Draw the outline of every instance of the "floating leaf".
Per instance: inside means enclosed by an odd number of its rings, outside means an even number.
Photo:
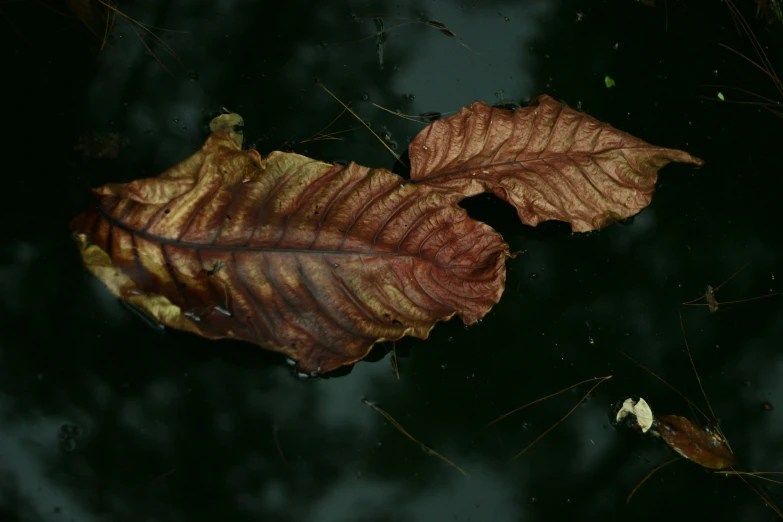
[[[296,154],[273,152],[263,160],[256,150],[241,150],[240,117],[226,114],[213,121],[212,134],[202,149],[157,177],[110,185],[93,190],[98,203],[71,223],[86,267],[118,297],[164,325],[213,338],[232,338],[252,342],[294,358],[300,371],[319,374],[363,359],[375,343],[409,335],[425,339],[436,322],[458,315],[468,325],[482,318],[500,298],[505,282],[505,259],[510,257],[506,243],[488,226],[470,219],[457,201],[488,190],[514,205],[524,223],[534,225],[549,218],[569,221],[575,231],[591,230],[634,214],[650,202],[658,169],[672,161],[702,163],[685,152],[651,146],[543,95],[527,108],[508,111],[477,103],[424,129],[411,145],[412,179],[408,181],[384,169],[322,163]]]
[[[275,152],[263,160],[255,150],[242,151],[228,130],[214,133],[199,152],[155,178],[142,179],[126,184],[109,184],[94,191],[99,203],[72,222],[85,264],[113,293],[165,325],[211,338],[234,338],[256,343],[297,360],[299,371],[322,373],[364,358],[375,342],[410,336],[426,338],[435,323],[459,314],[467,325],[481,319],[499,299],[504,287],[507,244],[488,225],[469,219],[465,211],[429,189],[406,183],[388,170],[326,164],[299,155]]]
[[[707,468],[719,470],[729,468],[735,464],[736,459],[720,436],[714,432],[699,428],[686,418],[674,415],[658,416],[658,431],[664,441],[681,456]]]
[[[436,121],[422,131],[410,145],[411,178],[418,183],[433,187],[454,201],[483,192],[490,192],[513,205],[524,223],[534,226],[546,220],[568,221],[576,232],[593,230],[636,214],[650,203],[659,169],[674,161],[702,165],[702,161],[683,151],[653,146],[556,101],[548,96],[540,96],[527,107],[512,111],[499,109],[477,102],[448,118]]]

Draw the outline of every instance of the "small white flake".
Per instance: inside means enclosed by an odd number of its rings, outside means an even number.
[[[629,414],[635,415],[638,423],[643,433],[646,433],[652,426],[654,417],[649,406],[642,397],[638,402],[631,398],[627,398],[624,402],[616,417],[616,421],[619,422],[623,420]]]

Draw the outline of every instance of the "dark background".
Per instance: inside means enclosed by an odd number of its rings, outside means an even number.
[[[662,442],[610,424],[611,406],[634,393],[647,399],[656,413],[694,416],[683,399],[620,354],[624,349],[705,408],[684,347],[677,311],[681,310],[694,359],[716,414],[744,470],[783,470],[783,324],[779,297],[723,308],[718,312],[678,306],[751,263],[716,295],[726,301],[779,291],[782,274],[780,219],[782,120],[756,106],[730,104],[739,94],[705,84],[725,84],[783,98],[759,69],[717,45],[720,41],[752,56],[752,50],[722,2],[659,1],[656,9],[631,0],[585,1],[277,2],[176,0],[121,3],[120,9],[155,30],[178,57],[149,42],[162,64],[149,54],[129,23],[118,19],[105,47],[57,2],[3,2],[0,6],[0,45],[5,122],[0,267],[0,521],[469,521],[570,520],[774,520],[777,516],[736,477],[721,477],[682,460],[651,477],[626,507],[625,497],[648,472],[674,455]],[[202,145],[210,118],[224,106],[245,116],[245,139],[261,151],[291,150],[326,161],[347,160],[391,169],[395,159],[364,128],[341,134],[342,140],[301,143],[338,115],[340,106],[316,85],[316,77],[398,145],[399,153],[423,126],[373,108],[372,102],[410,114],[454,111],[474,101],[522,104],[544,92],[655,145],[682,148],[707,161],[702,170],[676,164],[663,169],[652,205],[633,219],[592,234],[573,235],[564,224],[522,227],[511,209],[483,195],[464,203],[470,213],[503,233],[510,246],[527,252],[508,262],[507,291],[483,323],[466,329],[456,320],[436,326],[429,340],[398,341],[401,379],[397,380],[383,348],[341,376],[300,381],[280,357],[240,343],[208,340],[174,331],[159,333],[128,311],[83,269],[66,223],[89,204],[84,182],[94,185],[158,174]],[[484,424],[515,407],[590,377],[614,374],[566,421],[515,462],[508,460],[568,411],[588,389],[585,385],[485,429]],[[359,400],[376,400],[416,437],[469,471],[470,479],[426,453]],[[120,135],[124,145],[116,159],[91,159],[73,148],[88,133]],[[381,68],[374,35],[379,14],[388,29],[405,17],[441,21],[459,36],[459,41],[423,24],[388,31]],[[757,21],[748,2],[739,2],[774,63],[781,63],[781,26]],[[782,503],[783,486],[752,481]],[[358,125],[346,114],[332,128],[337,131]],[[706,100],[720,89],[728,102]],[[606,74],[618,85],[606,89]]]

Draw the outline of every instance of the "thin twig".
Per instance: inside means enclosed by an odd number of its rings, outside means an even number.
[[[779,518],[783,519],[783,512],[777,507],[775,503],[759,490],[748,482],[742,474],[737,475],[766,505],[768,505],[779,517]]]
[[[588,379],[572,385],[564,389],[544,397],[537,399],[522,406],[516,408],[504,414],[485,425],[485,428],[491,426],[513,414],[518,412],[530,406],[561,394],[581,385],[590,382],[606,379],[608,377],[597,377]]]
[[[387,412],[378,406],[366,399],[362,399],[362,402],[379,413],[407,438],[419,445],[427,452],[432,454],[459,471],[464,476],[470,478],[469,474],[457,465],[445,457],[416,439],[409,433]]]
[[[695,404],[687,397],[676,388],[654,372],[622,350],[617,350],[623,355],[641,368],[642,368],[671,389],[676,393],[708,421],[711,419]]]
[[[527,451],[531,447],[545,436],[561,423],[567,419],[587,398],[601,383],[612,378],[611,374],[610,376],[604,377],[590,389],[577,403],[567,414],[545,431],[518,453],[510,460],[514,461]]]
[[[779,484],[783,484],[783,481],[776,480],[765,477],[764,475],[775,474],[783,474],[783,472],[747,472],[733,469],[729,471],[716,471],[715,473],[719,474],[728,475],[739,475],[752,476],[761,480]]]
[[[408,120],[427,125],[428,123],[419,119],[415,116],[408,115],[391,110],[381,106],[375,103],[373,103],[374,106],[380,109],[395,115],[404,119]]]
[[[378,136],[366,122],[361,118],[346,104],[338,98],[324,85],[319,80],[318,85],[333,98],[339,103],[349,112],[371,132],[384,146],[395,158],[407,168],[405,163],[383,139]]]
[[[706,393],[699,375],[694,362],[688,343],[683,321],[682,314],[678,312],[680,324],[686,349],[687,354],[696,378],[706,403],[711,413],[713,419],[717,418],[716,417]]]

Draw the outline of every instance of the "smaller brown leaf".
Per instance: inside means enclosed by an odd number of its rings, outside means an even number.
[[[436,121],[422,130],[409,146],[411,182],[429,187],[456,203],[467,197],[482,193],[491,193],[514,206],[521,221],[531,227],[551,219],[570,223],[574,232],[597,230],[613,222],[633,216],[650,204],[660,169],[672,162],[702,165],[703,161],[683,151],[649,144],[579,111],[574,110],[546,95],[541,95],[524,108],[505,110],[478,101],[449,117]]]
[[[736,459],[723,440],[715,433],[699,428],[686,418],[674,415],[658,416],[658,431],[664,441],[674,450],[683,457],[707,468],[720,470],[729,468],[735,464]]]

